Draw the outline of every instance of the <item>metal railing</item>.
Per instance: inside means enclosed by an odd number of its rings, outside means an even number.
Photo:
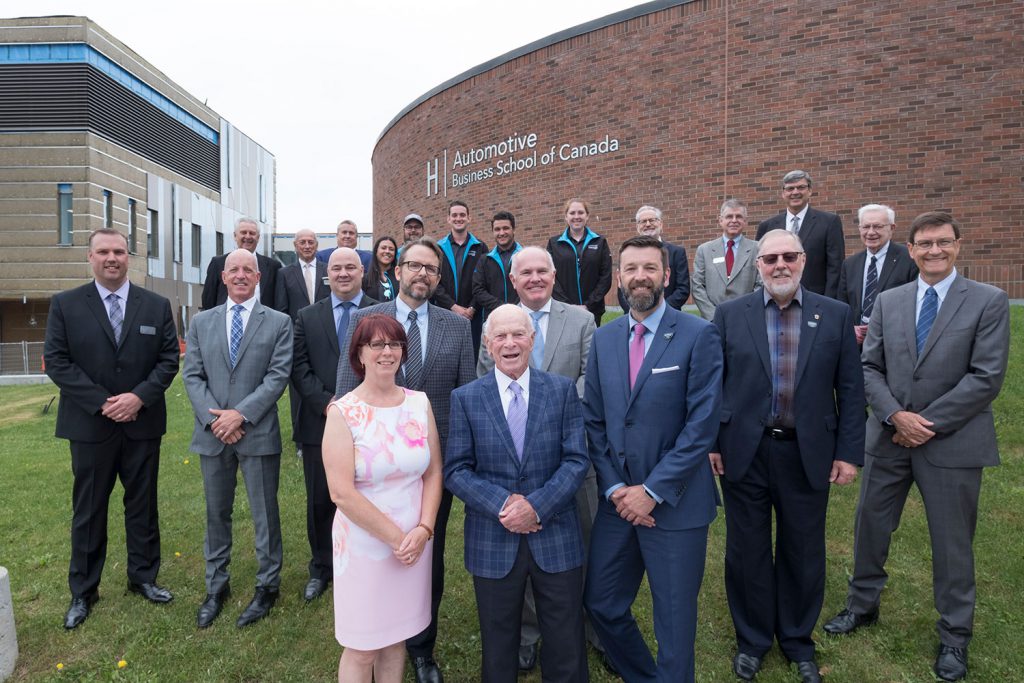
[[[0,343],[0,375],[16,375],[39,374],[43,373],[43,342],[24,342]]]

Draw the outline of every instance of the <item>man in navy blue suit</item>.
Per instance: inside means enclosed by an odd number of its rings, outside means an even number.
[[[518,672],[520,624],[527,578],[532,583],[543,645],[540,656],[543,679],[580,683],[588,680],[582,609],[583,555],[582,532],[574,498],[588,468],[581,407],[574,383],[568,378],[528,367],[535,333],[528,315],[518,306],[507,304],[497,307],[487,320],[484,341],[496,365],[492,372],[452,392],[450,422],[444,472],[447,487],[465,502],[465,564],[473,576],[482,640],[482,681],[515,683]]]
[[[626,240],[620,247],[618,279],[630,303],[630,313],[598,329],[593,338],[585,380],[584,411],[591,459],[597,473],[600,501],[592,532],[584,602],[609,660],[627,682],[691,683],[694,679],[694,648],[698,595],[704,571],[708,526],[715,517],[717,496],[707,456],[718,429],[721,394],[722,353],[718,332],[709,322],[666,306],[664,291],[672,276],[666,251],[658,238],[640,235]],[[654,628],[659,645],[656,664],[630,610],[646,570],[653,598]]]
[[[865,398],[863,377],[849,305],[809,291],[800,284],[806,258],[799,236],[781,229],[767,233],[760,242],[757,262],[764,288],[718,306],[714,320],[724,347],[724,390],[718,441],[710,456],[713,469],[721,478],[727,525],[725,569],[726,592],[736,632],[738,651],[733,660],[734,673],[743,680],[752,680],[776,638],[784,655],[795,664],[803,683],[820,683],[812,632],[821,611],[825,581],[825,523],[830,484],[851,484],[863,462]],[[775,556],[772,547],[772,510],[776,525]]]

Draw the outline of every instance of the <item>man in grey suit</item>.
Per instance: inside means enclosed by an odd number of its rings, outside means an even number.
[[[720,208],[718,223],[722,231],[721,236],[702,244],[697,248],[692,279],[692,295],[702,317],[706,320],[713,320],[716,307],[721,303],[749,293],[761,284],[756,262],[758,245],[756,241],[744,237],[743,232],[747,226],[747,208],[739,199],[727,199]]]
[[[354,312],[339,357],[336,395],[342,396],[355,388],[359,382],[348,362],[348,347],[357,321],[364,315],[379,313],[393,316],[405,327],[408,337],[407,358],[396,380],[399,385],[426,393],[435,416],[442,452],[446,449],[450,414],[450,395],[454,389],[475,379],[473,349],[468,319],[429,303],[439,282],[442,253],[436,242],[426,237],[405,244],[395,273],[399,283],[399,296],[394,300]],[[452,503],[452,493],[445,489],[437,515],[432,568],[432,620],[426,630],[405,642],[413,663],[417,683],[440,683],[444,680],[434,657],[438,612],[444,586],[444,543],[446,526]]]
[[[552,295],[555,278],[555,269],[550,253],[538,247],[525,247],[511,258],[510,279],[520,299],[520,306],[531,318],[535,335],[530,367],[562,375],[576,382],[578,396],[583,397],[586,364],[595,327],[594,317],[583,309],[553,300]],[[540,634],[533,593],[528,587],[523,608],[519,661],[520,670],[528,671],[536,667]],[[592,466],[588,466],[585,480],[575,496],[580,515],[584,546],[584,573],[591,529],[597,508],[596,476]],[[482,346],[476,374],[482,377],[494,368],[494,361],[486,348]],[[587,639],[600,650],[599,639],[587,623]]]
[[[873,411],[867,423],[865,464],[854,530],[854,565],[845,608],[823,628],[830,634],[845,634],[877,621],[881,592],[886,582],[885,560],[911,484],[916,484],[923,499],[931,539],[935,607],[940,615],[937,624],[940,643],[933,671],[941,680],[958,681],[967,675],[967,648],[972,636],[975,599],[973,545],[983,468],[1000,464],[991,404],[1000,391],[1007,367],[1009,348],[1009,310],[1005,291],[959,276],[954,265],[960,249],[960,226],[948,212],[929,212],[916,217],[910,229],[910,252],[920,271],[919,279],[877,296],[862,354],[867,399]]]
[[[242,471],[253,519],[258,567],[256,593],[236,623],[240,628],[266,617],[278,596],[282,561],[282,547],[277,497],[281,447],[277,402],[288,382],[292,359],[292,325],[288,316],[262,305],[254,295],[261,276],[255,256],[242,248],[229,253],[222,276],[227,292],[227,302],[195,316],[189,329],[183,379],[195,416],[191,450],[200,456],[206,502],[207,527],[204,548],[207,596],[197,612],[197,626],[204,629],[212,624],[230,593],[228,568],[232,545],[231,522],[238,468]]]

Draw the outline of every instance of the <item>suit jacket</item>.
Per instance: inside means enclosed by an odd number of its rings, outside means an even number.
[[[227,299],[227,291],[221,276],[228,255],[224,254],[212,258],[209,264],[201,297],[202,310],[209,310],[216,306],[224,303]],[[257,253],[258,268],[261,274],[260,285],[260,301],[265,307],[276,308],[276,276],[282,265],[280,261]]]
[[[413,388],[426,392],[431,404],[439,434],[441,446],[443,452],[447,441],[451,394],[454,389],[474,379],[473,349],[468,320],[443,308],[428,303],[428,338],[422,341],[426,344],[426,358],[422,370],[422,386]],[[393,300],[353,312],[337,369],[336,396],[342,396],[355,388],[360,382],[348,362],[348,348],[358,320],[365,315],[380,313],[394,317],[397,303]],[[401,386],[405,386],[404,370],[400,369],[395,380]]]
[[[530,372],[528,415],[522,462],[517,455],[504,413],[494,372],[453,391],[449,435],[444,468],[446,486],[466,504],[464,535],[466,568],[472,575],[496,580],[506,576],[514,564],[522,536],[505,529],[497,518],[507,498],[515,492],[527,498],[539,517],[542,530],[525,536],[535,562],[546,573],[564,572],[583,564],[582,532],[574,498],[589,467],[585,446],[581,405],[572,381],[565,377],[534,370]]]
[[[806,254],[806,262],[801,283],[806,290],[833,298],[837,298],[839,278],[842,264],[845,257],[845,241],[841,220],[838,215],[809,207],[799,230],[799,235]],[[757,231],[758,240],[767,232],[774,229],[786,229],[789,218],[788,210],[758,224]]]
[[[593,335],[596,328],[593,316],[576,307],[552,299],[546,335],[543,361],[540,370],[561,375],[575,381],[580,399],[584,394],[586,365]],[[482,376],[493,370],[495,363],[486,348],[482,344],[477,368],[477,376]]]
[[[340,354],[331,297],[327,297],[299,311],[294,327],[293,360],[291,379],[301,398],[301,404],[293,438],[297,443],[316,445],[321,444],[326,421],[324,410],[334,398]],[[357,308],[362,309],[379,303],[364,294]]]
[[[295,322],[299,310],[325,298],[329,298],[331,288],[324,282],[327,275],[327,266],[323,263],[315,260],[316,266],[314,288],[314,301],[309,301],[301,261],[281,268],[276,277],[275,303],[274,308],[289,315],[291,319]]]
[[[597,473],[599,494],[604,495],[611,486],[620,483],[631,485],[643,484],[663,499],[652,511],[658,527],[671,531],[707,526],[716,516],[717,493],[707,455],[717,433],[721,390],[722,356],[717,331],[710,323],[667,306],[631,392],[629,385],[628,345],[630,317],[622,316],[595,331],[586,372],[584,410],[591,460]]]
[[[105,302],[101,298],[93,281],[83,286],[56,294],[51,300],[44,345],[45,371],[60,391],[56,428],[56,437],[93,443],[105,440],[119,429],[129,438],[139,440],[158,439],[166,432],[165,394],[178,370],[179,352],[177,336],[169,301],[165,298],[133,284],[129,286],[120,346],[115,344]],[[126,392],[135,393],[144,403],[134,422],[118,423],[100,414],[107,398]]]
[[[866,249],[844,260],[839,281],[837,299],[846,303],[852,308],[854,324],[861,324],[863,296],[864,272],[867,255]],[[878,282],[876,296],[882,292],[916,280],[918,276],[918,267],[910,256],[907,248],[903,245],[890,242]]]
[[[731,276],[726,274],[725,254],[726,250],[721,236],[699,245],[695,256],[692,295],[701,315],[706,320],[713,320],[716,308],[721,303],[749,293],[762,284],[756,262],[758,247],[757,242],[746,237],[734,246],[734,262]]]
[[[804,471],[812,488],[822,490],[828,487],[833,460],[838,460],[857,465],[863,464],[864,440],[864,386],[850,308],[846,304],[803,290],[801,327],[793,397],[797,439]],[[759,288],[752,293],[720,305],[713,320],[720,333],[725,355],[724,391],[718,442],[715,449],[722,454],[726,478],[734,483],[742,480],[754,457],[766,426],[771,425],[772,373],[763,290]]]
[[[368,272],[371,262],[372,254],[369,250],[355,249],[356,252],[360,259],[364,272]],[[322,250],[318,250],[315,257],[318,262],[328,264],[330,257],[338,247],[331,247]]]
[[[894,428],[882,422],[898,410],[910,410],[933,422],[936,436],[913,450],[935,467],[974,468],[1000,464],[991,404],[1001,389],[1009,358],[1009,314],[1007,292],[957,275],[951,285],[920,356],[916,347],[916,281],[878,295],[862,353],[866,392],[872,411],[867,424],[867,453],[883,458],[907,450],[891,442]]]
[[[670,272],[670,280],[664,291],[665,300],[669,306],[678,310],[687,302],[691,292],[691,283],[687,255],[684,247],[667,242],[662,242],[668,252]],[[624,313],[628,312],[629,306],[624,292],[620,286],[617,290],[618,302]]]
[[[257,302],[251,313],[241,342],[235,367],[231,368],[226,327],[227,305],[221,305],[195,315],[189,328],[183,375],[183,381],[194,411],[194,430],[190,450],[201,455],[217,455],[225,448],[224,444],[214,436],[210,426],[214,418],[209,409],[235,409],[245,417],[244,436],[233,446],[239,454],[252,456],[278,454],[282,451],[278,417],[277,402],[288,383],[292,359],[292,325],[289,317]]]

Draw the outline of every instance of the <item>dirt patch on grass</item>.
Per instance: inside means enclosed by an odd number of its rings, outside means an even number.
[[[4,428],[41,417],[43,409],[50,400],[51,396],[56,396],[56,390],[50,395],[29,396],[13,399],[5,397],[0,413],[0,428]],[[57,402],[55,399],[50,407],[51,412],[56,411]]]

